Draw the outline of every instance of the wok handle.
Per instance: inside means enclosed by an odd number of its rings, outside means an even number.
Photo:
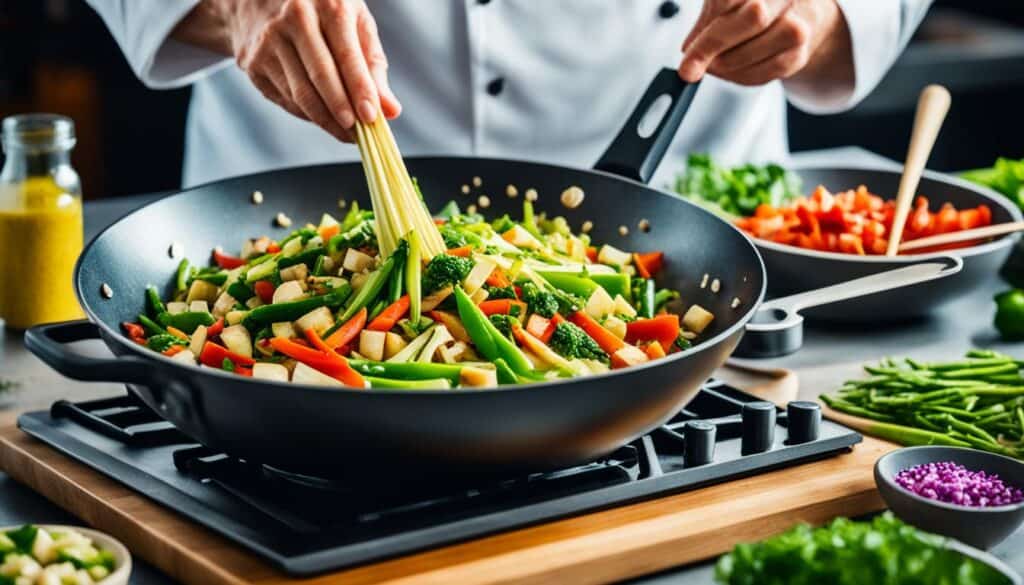
[[[681,79],[675,69],[661,69],[655,77],[614,140],[595,165],[595,169],[609,172],[644,183],[649,182],[675,135],[694,98],[700,82],[690,84]],[[662,107],[666,109],[653,132],[641,134],[641,122],[647,122],[648,115],[654,116]],[[657,106],[657,111],[651,106]]]
[[[24,341],[26,348],[48,365],[66,377],[82,381],[122,382],[132,384],[148,385],[152,383],[154,374],[154,365],[137,357],[123,356],[116,358],[96,358],[83,355],[68,348],[67,344],[79,341],[101,338],[98,326],[87,320],[71,321],[38,325],[25,331]]]
[[[764,303],[759,307],[751,322],[747,324],[745,333],[734,353],[738,357],[765,358],[782,356],[796,351],[803,343],[803,317],[798,313],[804,309],[877,293],[950,276],[959,272],[963,266],[963,260],[955,256],[939,256],[921,260],[916,263],[822,288],[772,300]]]

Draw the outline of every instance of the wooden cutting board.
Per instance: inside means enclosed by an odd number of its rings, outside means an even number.
[[[761,539],[802,521],[819,524],[839,515],[856,516],[884,508],[872,480],[872,466],[878,457],[896,446],[868,437],[847,454],[688,492],[548,523],[304,580],[292,580],[252,554],[123,485],[64,456],[9,424],[0,427],[0,468],[90,525],[122,540],[135,553],[175,579],[190,585],[265,584],[305,583],[317,585],[387,583],[487,584],[502,583],[604,583],[641,575],[717,556],[739,542]]]

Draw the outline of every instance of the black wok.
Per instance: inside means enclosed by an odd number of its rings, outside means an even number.
[[[431,210],[454,198],[466,205],[472,201],[460,194],[460,186],[480,176],[492,203],[486,213],[520,215],[522,199],[505,197],[506,184],[539,190],[538,210],[566,215],[573,226],[592,219],[594,240],[630,250],[664,250],[667,260],[661,284],[679,289],[687,302],[700,304],[717,316],[696,347],[650,364],[595,376],[520,387],[451,391],[367,391],[260,382],[208,368],[186,366],[135,345],[120,332],[119,324],[144,312],[144,288],[151,283],[168,288],[178,259],[169,257],[170,244],[180,241],[188,258],[201,262],[217,244],[231,248],[244,237],[285,233],[272,222],[279,211],[298,221],[316,220],[323,211],[336,209],[339,196],[369,207],[363,171],[358,163],[287,169],[219,181],[184,191],[142,208],[112,225],[87,246],[76,265],[75,288],[90,321],[41,326],[26,333],[26,346],[54,368],[75,380],[119,381],[185,433],[207,446],[242,458],[299,473],[333,476],[368,467],[402,474],[523,471],[565,466],[600,457],[666,421],[696,394],[700,386],[734,349],[764,293],[766,272],[753,244],[735,228],[699,207],[642,184],[652,174],[696,89],[681,82],[672,70],[658,74],[637,109],[597,166],[620,174],[506,160],[445,157],[408,159],[409,171],[416,176]],[[651,136],[643,139],[636,131],[641,117],[659,96],[667,94],[673,103]],[[100,337],[118,358],[105,360],[82,357],[63,346],[69,341]],[[587,199],[579,209],[565,210],[558,196],[570,184],[583,188]],[[706,274],[721,281],[720,293],[699,285]],[[249,201],[254,189],[265,193],[265,203],[256,207]],[[649,234],[636,228],[641,218],[651,221]],[[619,235],[620,224],[631,228],[627,237]],[[102,292],[106,284],[114,294],[109,299]]]

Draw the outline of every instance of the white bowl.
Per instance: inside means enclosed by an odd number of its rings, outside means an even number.
[[[74,530],[90,538],[98,548],[109,551],[114,557],[116,565],[114,570],[104,579],[97,585],[128,585],[132,567],[132,560],[129,551],[121,542],[106,534],[89,528],[79,526],[63,525],[37,524],[36,526],[48,530]],[[13,525],[15,526],[0,527],[0,531],[4,532],[19,528],[25,524]]]

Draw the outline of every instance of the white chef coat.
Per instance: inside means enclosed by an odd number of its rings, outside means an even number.
[[[391,86],[405,109],[392,126],[403,154],[477,155],[533,160],[589,168],[609,144],[659,68],[679,66],[681,44],[700,12],[698,0],[677,0],[678,13],[665,17],[660,0],[369,0],[389,62]],[[313,124],[299,120],[264,98],[231,59],[167,38],[171,30],[200,0],[87,0],[103,18],[141,80],[152,88],[193,87],[187,126],[183,183],[188,186],[224,177],[282,167],[358,159],[356,147],[339,142]],[[708,152],[725,162],[785,160],[788,154],[785,114],[785,100],[810,113],[831,113],[852,107],[874,88],[899,54],[926,11],[931,0],[838,0],[852,34],[856,87],[848,96],[801,92],[778,81],[753,89],[706,77],[652,184],[665,187],[691,152]]]

